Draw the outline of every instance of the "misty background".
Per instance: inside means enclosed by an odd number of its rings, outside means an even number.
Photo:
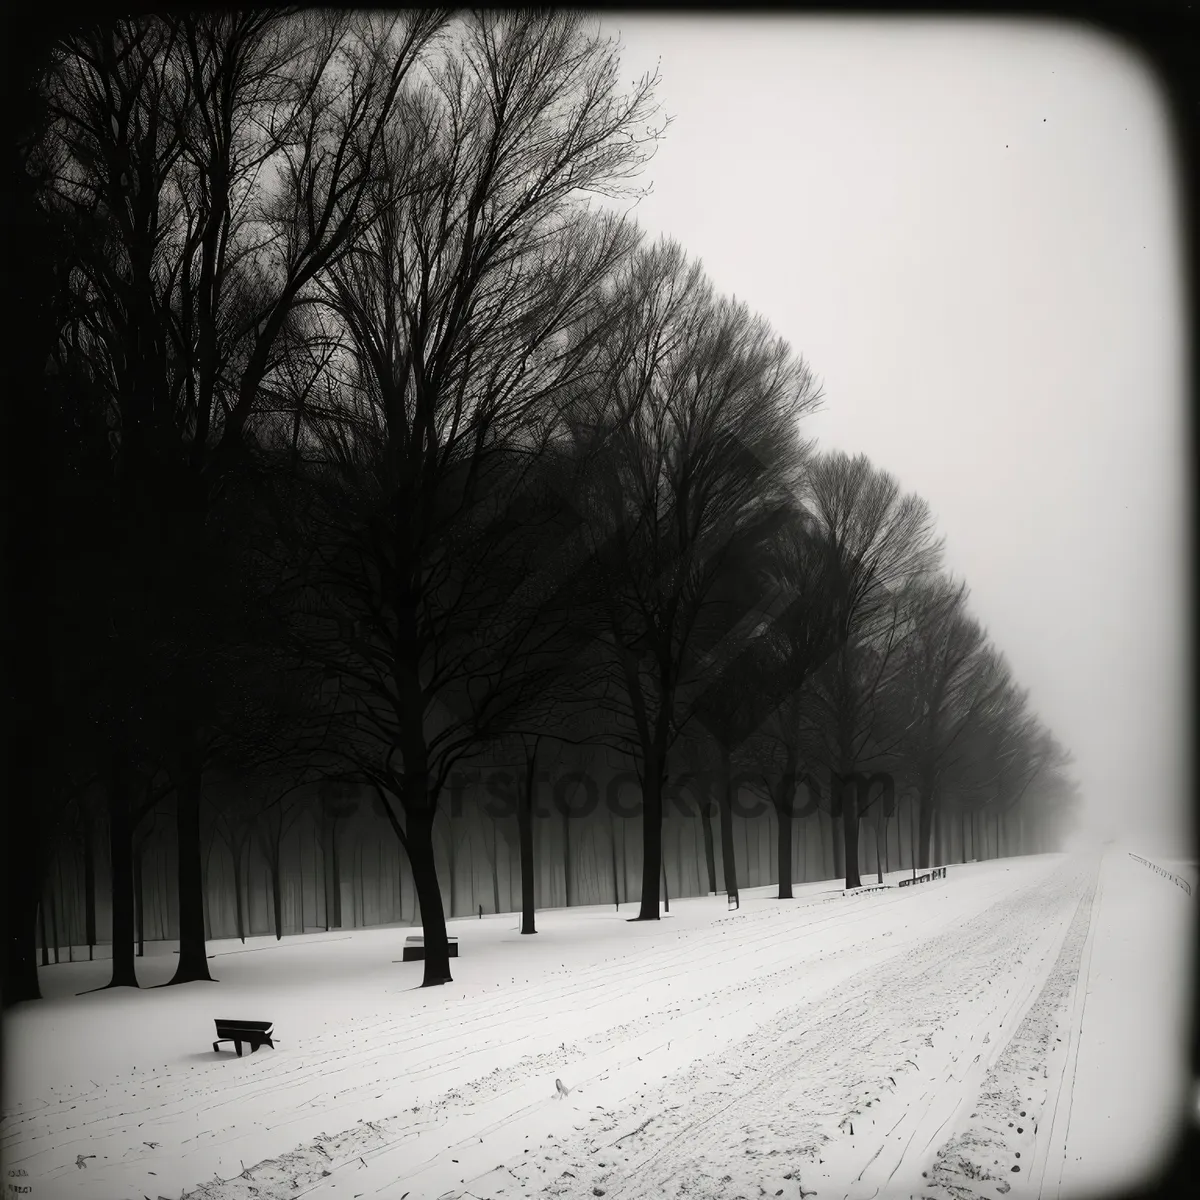
[[[1084,797],[1083,830],[1176,857],[1191,857],[1185,751],[1190,630],[1186,627],[1185,372],[1180,219],[1169,113],[1151,71],[1131,49],[1089,26],[1055,22],[633,16],[604,17],[601,28],[621,36],[626,82],[658,65],[662,105],[673,122],[649,170],[654,189],[635,209],[648,234],[667,233],[689,247],[719,288],[751,304],[806,358],[823,383],[825,404],[804,426],[823,448],[863,453],[929,502],[946,537],[946,567],[971,586],[971,608],[1006,654],[1036,709],[1074,754]]]

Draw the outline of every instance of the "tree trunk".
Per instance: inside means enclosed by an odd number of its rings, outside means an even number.
[[[517,871],[513,871],[514,861],[514,848],[506,842],[506,864],[507,862],[509,904],[512,911],[520,912],[522,907],[518,894],[520,890],[520,859],[519,836],[516,849]]]
[[[55,887],[54,871],[52,869],[48,874],[46,889],[49,898],[51,931],[54,947],[54,961],[57,966],[60,961],[60,941],[58,919],[58,898]]]
[[[326,933],[335,926],[334,910],[332,848],[332,838],[331,834],[333,822],[327,817],[323,817],[320,830],[322,887],[324,902],[324,924]]]
[[[275,933],[277,940],[282,940],[282,885],[280,863],[280,849],[277,844],[273,849],[275,853],[268,863],[271,873],[272,902]]]
[[[759,854],[760,880],[769,884],[771,882],[770,871],[772,865],[778,867],[778,856],[777,847],[775,842],[777,821],[772,822],[768,813],[766,824],[768,839],[766,861],[765,880],[761,879],[763,875],[761,852]],[[759,852],[761,851],[761,839],[759,839]]]
[[[492,836],[492,858],[491,862],[492,872],[494,911],[498,914],[501,910],[498,870],[497,828],[494,816],[491,820]]]
[[[751,868],[751,860],[748,833],[748,823],[746,819],[742,818],[738,827],[742,828],[743,832],[743,857],[745,858],[747,870],[746,875],[748,886],[753,886]]]
[[[533,827],[533,813],[537,755],[539,743],[535,740],[533,748],[528,754],[523,778],[520,783],[517,802],[521,887],[521,934],[536,934],[536,890]]]
[[[681,817],[676,823],[676,855],[677,869],[679,873],[678,888],[678,895],[682,895],[685,888],[683,865],[684,861],[683,850],[683,841],[684,823]]]
[[[794,820],[794,841],[800,844],[792,849],[799,849],[798,860],[793,859],[799,870],[799,877],[795,882],[808,883],[808,851],[807,830],[808,826],[806,817],[799,820]]]
[[[771,833],[771,824],[768,818],[766,825],[768,836],[768,842],[766,860],[767,866],[764,870],[764,857],[762,853],[762,825],[756,824],[752,826],[755,831],[754,847],[755,863],[755,881],[757,886],[770,882],[769,875],[769,869],[772,850]],[[747,824],[747,831],[751,826]]]
[[[449,883],[449,915],[452,919],[457,913],[458,909],[457,898],[457,862],[454,823],[452,815],[447,812],[447,836]]]
[[[120,750],[114,756],[109,783],[110,818],[109,822],[112,931],[112,973],[108,987],[138,986],[134,957],[134,903],[131,801],[131,774]]]
[[[211,903],[211,859],[214,837],[210,825],[204,851],[202,883],[202,891],[204,904],[205,940],[212,940],[213,934]]]
[[[842,803],[844,788],[838,782],[835,771],[830,769],[830,837],[835,878],[845,879],[847,867],[845,860],[845,842],[846,838]]]
[[[662,867],[663,786],[664,778],[663,762],[656,747],[645,757],[641,784],[643,811],[643,863],[641,897],[639,913],[633,920],[659,920],[659,878]]]
[[[712,816],[712,806],[711,799],[706,785],[703,795],[699,797],[699,814],[703,837],[708,885],[708,892],[715,895],[718,889],[715,856],[714,840],[711,822]]]
[[[242,846],[231,846],[231,853],[234,871],[234,880],[236,927],[237,936],[244,945],[246,937],[246,915],[243,894],[242,877],[243,879],[244,852]]]
[[[351,859],[352,871],[350,887],[351,911],[351,928],[358,928],[364,924],[362,850],[361,838],[356,837],[351,848]]]
[[[732,816],[731,773],[730,753],[727,746],[720,746],[720,762],[718,788],[718,797],[723,864],[723,876],[727,898],[740,907],[733,836]]]
[[[407,848],[416,890],[423,935],[424,959],[423,987],[437,986],[452,981],[449,962],[446,920],[434,857],[432,806],[426,796],[405,807]]]
[[[85,936],[89,951],[89,961],[93,961],[96,939],[95,872],[95,855],[93,817],[86,808],[84,814],[84,880]]]
[[[144,911],[145,907],[144,870],[145,838],[135,839],[133,850],[133,867],[137,953],[138,957],[144,957]]]
[[[922,790],[918,803],[918,835],[916,853],[916,869],[925,870],[929,868],[932,845],[934,806],[932,794],[927,790]]]
[[[3,1004],[6,1009],[19,1002],[41,998],[38,974],[37,930],[43,874],[40,817],[30,811],[34,806],[9,802],[3,822],[8,848],[3,875]],[[37,781],[45,763],[29,761],[29,742],[14,736],[9,739],[13,748],[10,783],[18,779],[27,782]],[[23,760],[18,770],[17,757]],[[9,795],[21,794],[15,789]]]
[[[664,911],[669,913],[669,894],[665,858],[665,853],[662,857],[661,868],[663,901],[664,903]]]
[[[792,868],[793,832],[793,816],[796,781],[796,765],[789,756],[777,791],[773,792],[778,829],[777,850],[778,899],[793,899],[793,873]]]
[[[38,905],[38,931],[41,935],[42,945],[42,966],[47,968],[50,964],[50,939],[46,932],[46,902],[45,889],[43,888],[42,898]]]
[[[542,813],[536,808],[536,795],[532,802],[531,812],[533,847],[533,860],[534,900],[535,906],[545,907],[550,906],[546,894],[546,883],[543,865],[548,857],[546,850],[546,832]]]
[[[844,883],[847,890],[862,886],[859,865],[860,832],[861,822],[857,812],[857,806],[852,800],[843,810],[842,818],[844,853]]]
[[[610,812],[609,819],[611,862],[614,907],[619,913],[620,897],[618,867],[618,861],[615,832],[616,828],[616,816]]]
[[[305,879],[306,871],[303,859],[304,847],[304,840],[302,834],[302,827],[298,826],[296,832],[297,856],[299,875],[299,931],[301,935],[306,931],[306,898]],[[382,856],[382,840],[378,845]]]
[[[572,900],[572,874],[570,824],[570,808],[568,804],[567,811],[562,814],[563,820],[563,865],[565,906],[571,906]]]
[[[315,882],[317,855],[320,854],[320,864],[321,886],[320,891],[322,920],[314,923],[323,923],[326,933],[332,926],[332,916],[331,875],[328,832],[329,820],[322,815],[314,831],[314,888]]]
[[[396,877],[396,886],[398,918],[401,923],[405,923],[406,919],[404,915],[405,880],[407,857],[405,853],[397,852]]]
[[[880,831],[881,819],[877,816],[873,826],[876,856],[877,882],[882,885],[883,881],[883,871],[880,842]],[[882,822],[885,836],[886,836],[886,818],[882,818]]]
[[[337,834],[337,820],[331,822],[331,857],[332,879],[333,922],[335,928],[341,929],[343,925],[340,847]]]
[[[77,908],[76,899],[76,876],[74,858],[72,854],[71,868],[68,877],[63,876],[62,858],[59,859],[58,873],[59,893],[63,897],[64,917],[64,938],[68,951],[68,961],[74,962],[73,950],[75,941],[74,934],[76,930],[75,921]],[[69,878],[71,882],[70,895],[70,902],[68,902],[65,878]]]
[[[166,855],[162,854],[154,859],[157,865],[155,895],[159,902],[159,940],[167,940],[170,936],[170,878]]]
[[[859,812],[857,785],[850,770],[844,768],[841,774],[832,781],[837,792],[837,800],[841,813],[844,854],[844,881],[846,890],[862,886],[859,865],[859,845],[861,820]]]
[[[622,902],[628,902],[629,889],[628,844],[628,826],[622,817],[622,846],[621,855],[622,885]]]
[[[189,744],[184,747],[181,775],[176,790],[177,863],[179,938],[179,961],[170,985],[194,981],[212,981],[207,965],[206,942],[204,937],[202,859],[200,828],[200,808],[203,779],[202,754],[202,730],[190,731]]]

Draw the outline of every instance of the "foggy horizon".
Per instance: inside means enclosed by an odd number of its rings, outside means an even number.
[[[1187,664],[1183,295],[1177,173],[1166,106],[1150,70],[1116,39],[1080,23],[1012,19],[641,16],[604,14],[600,28],[621,38],[627,80],[659,64],[662,106],[673,122],[646,174],[654,190],[630,211],[648,234],[677,238],[717,284],[766,317],[823,381],[824,403],[801,426],[823,448],[863,454],[929,502],[945,541],[945,567],[970,586],[969,606],[1004,653],[1035,708],[1075,755],[1086,830],[1141,839],[1147,848],[1188,857],[1192,851],[1185,754]]]

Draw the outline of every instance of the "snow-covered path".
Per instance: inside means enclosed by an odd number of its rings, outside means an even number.
[[[557,1148],[518,1168],[519,1192],[533,1194],[538,1177],[550,1184],[550,1194],[575,1195],[596,1189],[625,1200],[664,1196],[730,1197],[810,1193],[865,1197],[915,1193],[946,1128],[975,1097],[987,1067],[1039,989],[1072,915],[1090,904],[1093,868],[1075,863],[1007,892],[981,911],[960,914],[931,936],[860,969],[836,988],[789,1007],[720,1054],[697,1062],[682,1079],[643,1093]]]
[[[973,1111],[940,1149],[929,1179],[936,1197],[1008,1196],[1008,1200],[1080,1196],[1097,1197],[1141,1186],[1167,1153],[1188,1115],[1187,1020],[1189,1009],[1188,952],[1195,912],[1190,898],[1122,852],[1104,855],[1093,902],[1079,907],[1042,989],[988,1074]]]
[[[774,900],[764,888],[729,915],[721,897],[679,901],[658,925],[631,924],[610,910],[578,909],[540,914],[537,938],[520,938],[507,919],[455,922],[462,949],[453,984],[431,994],[418,989],[419,964],[394,964],[405,930],[373,930],[245,947],[214,947],[220,984],[63,998],[21,1008],[10,1019],[3,1139],[6,1161],[26,1171],[36,1200],[73,1196],[118,1200],[186,1194],[200,1200],[336,1196],[420,1200],[442,1196],[756,1196],[1000,1195],[1029,1181],[1025,1163],[1068,1188],[1070,1148],[1000,1120],[993,1163],[981,1163],[994,1073],[1041,1071],[1046,1094],[1057,1084],[1051,1067],[1070,1058],[1090,1088],[1094,1045],[1130,1019],[1131,997],[1103,1002],[1072,990],[1079,971],[1102,984],[1114,972],[1151,969],[1143,930],[1167,910],[1182,938],[1193,907],[1185,895],[1145,869],[1120,875],[1109,856],[1053,856],[952,867],[948,880],[847,898],[831,883],[805,885],[791,903]],[[273,1017],[280,1047],[240,1059],[209,1049],[213,1015]],[[1076,999],[1087,1000],[1084,1033],[1036,1067],[1047,1031]],[[1096,1105],[1075,1105],[1070,1146],[1095,1129]],[[976,1192],[973,1178],[1003,1156],[1006,1177]],[[79,984],[106,973],[99,962],[65,968]],[[139,972],[169,977],[171,960],[140,961]],[[1166,984],[1161,952],[1147,984]],[[1144,898],[1136,913],[1124,902],[1127,893]],[[554,1079],[573,1089],[559,1101]],[[1118,931],[1128,910],[1125,951]]]

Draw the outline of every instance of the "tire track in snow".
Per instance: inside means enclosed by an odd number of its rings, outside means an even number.
[[[204,1185],[201,1195],[275,1195],[298,1195],[293,1181],[306,1174],[316,1187],[338,1163],[385,1151],[396,1142],[396,1124],[403,1124],[401,1142],[418,1135],[428,1144],[448,1140],[446,1127],[494,1096],[505,1099],[494,1125],[501,1140],[514,1120],[545,1102],[522,1100],[522,1088],[552,1078],[563,1066],[613,1050],[638,1070],[635,1048],[648,1055],[706,1007],[752,992],[757,1001],[793,986],[805,965],[863,952],[854,930],[880,920],[882,907],[897,927],[896,943],[917,938],[921,921],[959,919],[932,891],[882,894],[849,905],[840,892],[672,931],[666,925],[652,937],[633,939],[581,970],[537,971],[530,984],[495,989],[418,1012],[415,1005],[385,1016],[358,1016],[293,1048],[283,1041],[280,1053],[185,1069],[152,1067],[84,1094],[65,1089],[48,1102],[5,1117],[4,1134],[9,1152],[78,1195],[153,1171],[180,1176],[188,1163],[234,1177],[246,1148],[295,1122],[344,1114],[349,1128],[332,1137],[320,1136],[277,1159],[263,1159],[236,1178]],[[557,1006],[608,1019],[610,1026],[547,1053],[537,1014]],[[658,992],[655,1010],[621,1023],[612,1014],[644,1004],[638,997],[672,983],[688,985],[687,996]],[[75,1150],[108,1138],[109,1158],[91,1163],[85,1180],[74,1164]],[[994,895],[1012,892],[1011,880],[972,895],[971,910],[983,908]],[[420,1115],[380,1107],[396,1095],[420,1100]],[[499,1065],[482,1077],[469,1072],[483,1049]],[[634,1040],[657,1035],[657,1045],[641,1046]],[[809,945],[814,937],[826,946],[815,955]],[[545,979],[562,974],[562,983],[547,987]],[[160,1144],[149,1150],[141,1139],[148,1136]],[[349,1124],[362,1113],[374,1120]]]
[[[710,925],[678,930],[675,947],[664,947],[658,939],[630,947],[564,979],[551,989],[536,983],[503,991],[504,1002],[486,994],[454,1005],[409,1033],[395,1018],[357,1018],[344,1027],[308,1038],[300,1055],[255,1056],[237,1064],[238,1077],[223,1069],[219,1096],[201,1086],[207,1072],[139,1073],[138,1088],[114,1086],[109,1100],[93,1092],[88,1104],[65,1092],[56,1105],[5,1117],[3,1137],[12,1158],[30,1165],[47,1151],[57,1162],[39,1164],[42,1178],[74,1177],[77,1149],[119,1132],[130,1142],[120,1162],[150,1167],[200,1146],[221,1147],[219,1161],[241,1163],[235,1152],[253,1130],[278,1129],[306,1119],[318,1104],[323,1115],[361,1113],[370,1097],[401,1087],[433,1112],[448,1110],[480,1081],[467,1074],[472,1057],[494,1057],[497,1045],[514,1054],[540,1038],[530,1012],[561,1004],[602,1014],[614,1004],[669,980],[685,980],[696,973],[698,937],[708,955],[721,962],[721,975],[740,982],[708,990],[694,1005],[730,991],[769,991],[788,985],[807,934],[846,934],[851,944],[823,955],[827,960],[854,951],[852,928],[879,919],[871,910],[885,898],[846,908],[840,893],[713,922],[724,927],[714,938]],[[605,1044],[627,1040],[635,1030],[627,1028],[610,1035],[605,1031],[547,1054],[526,1054],[492,1072],[494,1085],[507,1091],[528,1079],[556,1072]],[[670,1020],[675,1012],[645,1014],[631,1023],[641,1032]],[[142,1139],[149,1125],[160,1148],[150,1152]],[[363,1060],[383,1068],[363,1078]],[[461,1082],[444,1094],[448,1071]],[[437,1088],[432,1097],[419,1091],[427,1081]],[[489,1036],[479,1037],[474,1028],[488,1028]],[[1007,890],[1003,882],[986,895]]]
[[[1098,882],[1098,863],[1077,905],[1056,961],[1032,1005],[984,1080],[969,1122],[939,1149],[927,1173],[928,1194],[936,1200],[971,1200],[1020,1195],[1043,1196],[1049,1174],[1050,1195],[1056,1195],[1071,1100],[1071,1084],[1086,995],[1086,962],[1082,962],[1093,940]]]
[[[868,968],[835,993],[789,1009],[722,1054],[678,1074],[658,1088],[644,1091],[614,1114],[601,1135],[587,1131],[563,1145],[541,1146],[533,1160],[506,1164],[505,1170],[519,1181],[521,1194],[569,1195],[604,1194],[615,1200],[694,1196],[716,1198],[784,1194],[847,1191],[856,1175],[881,1157],[889,1139],[903,1144],[896,1159],[911,1166],[927,1147],[914,1129],[896,1130],[896,1119],[910,1109],[923,1119],[941,1089],[959,1082],[969,1054],[978,1053],[968,1030],[994,1038],[1006,1013],[1012,1015],[1013,967],[1024,984],[1037,979],[1048,964],[1085,880],[1077,870],[1062,870],[884,964]],[[473,1195],[500,1195],[499,1179],[493,1174],[467,1183]],[[994,1016],[998,1027],[986,1030],[977,1018]]]
[[[416,1195],[434,1195],[438,1189],[425,1188],[420,1172],[428,1167],[444,1174],[447,1163],[476,1164],[481,1171],[498,1158],[497,1144],[507,1149],[518,1135],[513,1130],[537,1113],[539,1126],[546,1127],[548,1081],[573,1046],[553,1053],[494,1071],[483,1079],[451,1090],[427,1105],[417,1105],[399,1120],[376,1122],[371,1130],[353,1128],[341,1136],[351,1148],[342,1159],[354,1176],[355,1194],[391,1196],[395,1190],[395,1168],[376,1169],[381,1155],[388,1155],[388,1164],[400,1159],[406,1179]],[[765,991],[796,987],[796,963],[772,973],[770,989],[758,986],[763,980],[740,981],[707,990],[700,1002],[686,1009],[681,1004],[596,1033],[580,1044],[592,1052],[593,1074],[572,1080],[577,1088],[624,1066],[638,1069],[637,1048],[645,1058],[669,1044],[670,1026],[725,1001],[745,1005],[738,997],[750,990],[759,999]],[[244,1197],[300,1196],[322,1191],[326,1172],[312,1176],[313,1155],[311,1146],[299,1148],[278,1160],[266,1160],[237,1178],[205,1184],[188,1196],[200,1200],[240,1200]],[[802,924],[793,936],[814,929],[848,931],[868,918],[845,912]],[[863,944],[852,942],[832,950],[819,950],[815,956],[827,961],[863,952]],[[293,1168],[302,1168],[308,1186],[298,1191],[289,1183],[279,1184]],[[975,898],[976,906],[985,907],[994,894],[1012,892],[1011,884],[1003,883]],[[563,1132],[570,1130],[570,1107],[548,1111],[567,1120]],[[637,1041],[657,1032],[657,1045],[638,1046]],[[724,948],[710,945],[709,954],[719,960]],[[905,953],[903,945],[886,951],[891,956]],[[687,1037],[687,1031],[674,1029],[675,1038]],[[692,959],[692,971],[704,970]]]

